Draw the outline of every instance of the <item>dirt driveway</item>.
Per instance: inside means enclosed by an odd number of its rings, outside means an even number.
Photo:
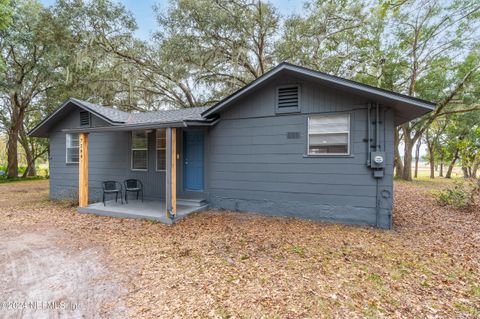
[[[101,248],[89,247],[79,242],[63,230],[55,229],[40,223],[36,225],[2,224],[0,236],[0,318],[92,318],[102,316],[111,318],[123,316],[123,304],[114,302],[125,290],[104,264],[101,258],[102,253]],[[22,207],[27,211],[31,208],[28,203],[41,201],[44,197],[42,193],[45,189],[44,183],[32,182],[19,184],[1,185],[2,193],[9,192],[0,202],[0,207],[7,218],[19,213]]]
[[[73,203],[48,201],[48,182],[25,182],[0,185],[0,302],[37,302],[37,311],[27,304],[24,309],[0,309],[0,318],[326,318],[480,318],[480,212],[476,209],[464,211],[438,206],[430,191],[434,187],[445,187],[440,179],[437,183],[395,183],[394,230],[389,231],[284,218],[265,217],[252,214],[213,211],[190,215],[172,226],[151,222],[77,214]]]

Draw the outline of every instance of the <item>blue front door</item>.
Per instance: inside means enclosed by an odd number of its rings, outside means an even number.
[[[184,131],[184,189],[187,191],[203,191],[204,185],[204,148],[204,136],[203,132],[189,131]]]

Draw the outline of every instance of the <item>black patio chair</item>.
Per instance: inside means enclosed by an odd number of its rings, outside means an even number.
[[[134,179],[128,179],[124,181],[125,193],[125,201],[128,205],[128,195],[127,197],[128,192],[132,192],[136,193],[136,198],[138,201],[139,195],[140,193],[141,195],[141,199],[143,203],[143,184],[140,180]]]
[[[122,186],[120,182],[114,181],[103,181],[102,184],[103,193],[102,200],[105,207],[106,205],[106,195],[111,194],[115,194],[115,201],[118,202],[118,195],[120,194],[121,203],[123,204],[123,197]]]

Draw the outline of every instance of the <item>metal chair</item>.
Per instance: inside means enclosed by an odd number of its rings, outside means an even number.
[[[121,203],[123,204],[123,197],[122,186],[120,182],[114,181],[103,181],[102,184],[103,193],[102,200],[105,207],[106,205],[106,195],[111,194],[115,194],[115,201],[118,202],[118,195],[120,194]]]
[[[124,181],[125,193],[125,201],[128,205],[128,195],[127,197],[128,192],[132,192],[136,193],[136,198],[138,201],[139,195],[140,193],[141,195],[141,199],[143,203],[143,184],[140,180],[134,179],[128,179]]]

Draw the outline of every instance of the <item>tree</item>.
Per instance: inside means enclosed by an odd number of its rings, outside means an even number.
[[[152,42],[132,41],[128,44],[105,41],[105,49],[134,64],[143,77],[140,84],[146,93],[155,96],[157,108],[166,107],[189,107],[214,103],[224,96],[241,87],[265,73],[275,63],[274,42],[279,22],[279,16],[271,4],[262,1],[246,0],[231,1],[225,0],[180,0],[172,2],[165,14],[156,8],[159,29],[155,34]]]
[[[9,0],[0,0],[0,30],[3,30],[7,28],[10,24],[12,20],[12,10],[11,1]]]
[[[7,147],[7,156],[8,162],[7,173],[8,177],[18,177],[18,137],[23,125],[24,119],[29,106],[38,96],[49,88],[54,78],[56,65],[52,62],[52,58],[55,54],[55,40],[53,36],[54,32],[51,28],[51,16],[37,1],[15,1],[13,20],[11,26],[2,32],[0,51],[7,66],[0,76],[0,81],[3,112],[0,116],[7,133],[8,140]]]
[[[3,31],[0,44],[0,52],[8,66],[0,76],[0,94],[2,111],[0,119],[7,132],[8,142],[8,177],[18,177],[18,143],[24,148],[28,165],[27,174],[34,174],[35,159],[44,154],[46,149],[41,141],[27,137],[26,132],[33,126],[33,119],[38,119],[46,114],[67,98],[73,96],[107,104],[111,104],[128,98],[128,86],[120,79],[125,79],[128,68],[123,61],[112,59],[99,45],[97,38],[98,30],[108,35],[111,39],[131,34],[135,24],[123,7],[106,0],[85,3],[81,0],[60,0],[51,8],[44,8],[39,2],[32,0],[15,1],[13,20],[9,28]]]
[[[424,139],[426,143],[428,152],[428,156],[427,156],[430,166],[430,178],[433,179],[435,178],[435,170],[436,160],[440,151],[442,142],[442,138],[449,122],[447,118],[439,118],[433,122],[425,131],[424,135]]]
[[[480,145],[479,136],[480,111],[473,112],[462,114],[454,114],[449,116],[449,120],[443,135],[443,140],[438,149],[438,153],[442,155],[445,161],[449,163],[445,178],[451,178],[452,172],[456,164],[460,161],[463,167],[467,168],[471,167],[472,176],[475,170],[475,164],[479,162],[479,155]]]
[[[406,180],[411,180],[411,172],[412,150],[414,145],[436,118],[454,112],[464,112],[478,107],[471,107],[457,109],[453,103],[456,99],[460,99],[467,85],[478,73],[480,66],[477,52],[473,51],[467,56],[465,52],[473,49],[478,40],[474,31],[478,26],[479,18],[479,5],[477,1],[454,2],[443,8],[438,1],[420,1],[414,4],[407,0],[403,5],[405,9],[400,9],[397,15],[392,15],[394,25],[394,39],[398,44],[398,61],[405,79],[397,84],[400,90],[412,96],[417,96],[437,101],[436,110],[421,119],[401,125],[404,147],[404,158],[402,178]],[[459,63],[454,60],[459,58],[462,54],[467,57]]]
[[[4,30],[11,24],[12,20],[12,14],[13,12],[10,0],[0,0],[0,31]],[[1,70],[5,67],[4,62],[0,56],[0,70]]]
[[[336,0],[334,1],[314,1],[306,2],[304,7],[306,15],[294,15],[287,18],[285,22],[284,31],[280,41],[277,45],[279,60],[285,60],[308,67],[339,76],[353,77],[364,68],[368,61],[375,59],[375,52],[378,48],[379,41],[378,37],[381,33],[383,24],[378,11],[363,1]]]
[[[415,147],[415,160],[414,177],[417,178],[418,176],[418,166],[420,158],[420,151],[422,143],[422,139],[419,139],[416,144]]]

